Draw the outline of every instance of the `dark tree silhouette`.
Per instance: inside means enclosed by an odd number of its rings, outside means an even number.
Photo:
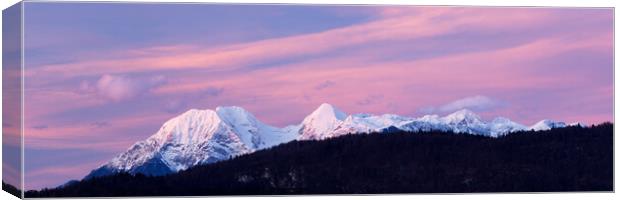
[[[16,187],[10,184],[8,184],[3,181],[2,184],[2,190],[6,191],[7,192],[12,195],[17,196],[15,197],[21,198],[21,190],[20,190]]]

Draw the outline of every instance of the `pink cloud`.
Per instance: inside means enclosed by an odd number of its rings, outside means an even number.
[[[139,89],[137,83],[131,79],[121,76],[115,76],[106,74],[101,77],[97,82],[95,86],[97,90],[102,96],[106,97],[115,101],[119,101],[125,99],[135,96]]]
[[[52,114],[74,109],[84,108],[103,105],[108,101],[93,95],[85,94],[76,88],[72,89],[56,89],[39,90],[31,89],[26,92],[28,98],[24,100],[26,105],[24,109],[25,114],[24,114],[26,122],[34,121],[36,119],[44,118]]]
[[[24,143],[28,148],[47,149],[78,149],[99,150],[116,152],[125,149],[134,142],[143,139],[139,135],[149,135],[156,132],[157,127],[152,127],[146,130],[141,130],[143,134],[129,134],[124,132],[148,123],[161,124],[173,116],[168,113],[163,114],[153,113],[147,114],[138,114],[129,116],[110,118],[107,119],[106,125],[102,126],[88,122],[64,124],[54,124],[42,129],[33,127],[32,121],[26,121],[25,138]]]
[[[119,75],[115,75],[105,74],[98,79],[95,83],[90,83],[86,81],[82,82],[80,86],[80,90],[84,92],[94,92],[103,97],[110,100],[115,101],[120,101],[132,98],[147,92],[152,88],[160,85],[165,82],[165,78],[162,76],[158,76],[147,80],[143,80],[131,78],[127,76]]]
[[[323,32],[300,35],[211,48],[198,48],[186,45],[151,47],[141,50],[131,50],[136,52],[165,51],[167,55],[158,54],[125,58],[89,61],[65,64],[55,64],[34,68],[27,71],[28,75],[60,74],[62,76],[93,75],[116,73],[122,73],[197,68],[226,70],[269,60],[294,56],[305,56],[334,50],[345,47],[381,41],[389,41],[408,40],[439,35],[463,29],[482,28],[482,29],[497,28],[504,29],[505,22],[510,21],[511,27],[532,26],[545,23],[549,14],[543,11],[539,12],[530,10],[506,9],[489,9],[481,12],[477,9],[431,8],[412,8],[406,15],[388,15],[377,20],[362,24],[328,30]],[[516,11],[520,14],[509,14]]]

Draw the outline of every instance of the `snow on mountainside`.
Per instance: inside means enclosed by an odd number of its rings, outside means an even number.
[[[314,111],[309,115],[305,117],[301,124],[299,129],[300,139],[322,139],[334,137],[330,134],[348,115],[329,104],[323,103]]]
[[[219,107],[215,110],[200,110],[192,109],[166,122],[157,133],[143,141],[138,142],[127,150],[87,176],[87,178],[105,175],[117,172],[142,173],[152,175],[161,175],[182,170],[200,164],[210,163],[230,158],[232,156],[248,153],[264,148],[287,142],[297,138],[297,132],[289,132],[264,124],[256,119],[252,114],[239,107]]]
[[[508,119],[503,117],[496,117],[489,125],[490,136],[495,137],[507,134],[512,132],[524,130],[530,130],[526,126],[519,124]]]
[[[378,132],[382,132],[387,129],[393,126],[397,126],[399,127],[403,124],[411,120],[411,118],[402,117],[397,115],[387,114],[381,115],[359,114],[355,114],[349,116],[331,131],[328,137],[334,137],[351,133],[361,133]]]
[[[444,117],[442,121],[449,126],[448,130],[452,130],[457,133],[468,133],[475,134],[490,135],[488,125],[484,122],[481,119],[478,115],[467,109],[463,109]]]
[[[557,122],[552,120],[544,119],[546,120],[542,120],[533,125],[529,127],[529,129],[537,131],[544,130],[548,130],[554,128],[562,128],[568,126],[563,122]]]
[[[306,117],[300,124],[288,126],[284,128],[278,128],[264,124],[257,119],[252,114],[240,107],[218,107],[214,110],[202,110],[192,109],[164,123],[157,133],[142,141],[137,142],[126,151],[120,154],[85,177],[89,178],[121,172],[136,173],[141,173],[149,175],[162,175],[180,171],[196,165],[215,162],[294,140],[317,140],[329,138],[351,133],[390,132],[397,130],[420,132],[436,130],[496,137],[522,130],[544,130],[555,128],[565,127],[566,123],[547,120],[543,120],[529,127],[517,123],[503,117],[499,117],[487,123],[470,110],[461,110],[443,117],[436,115],[427,115],[417,118],[406,117],[390,114],[377,115],[365,114],[358,114],[348,115],[331,105],[324,103]]]

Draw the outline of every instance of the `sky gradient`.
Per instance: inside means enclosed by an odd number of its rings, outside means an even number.
[[[296,124],[323,102],[328,102],[348,113],[390,113],[415,117],[431,113],[443,115],[463,108],[471,109],[486,119],[503,116],[528,126],[544,118],[570,122],[599,123],[613,120],[613,9],[455,7],[367,6],[216,5],[163,4],[39,3],[27,2],[25,9],[25,145],[25,189],[53,187],[72,179],[78,179],[138,141],[154,134],[165,121],[191,108],[212,109],[218,106],[236,105],[247,109],[263,122],[277,126]]]

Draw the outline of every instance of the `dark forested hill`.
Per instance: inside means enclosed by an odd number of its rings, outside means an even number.
[[[8,184],[3,181],[2,184],[2,190],[6,191],[7,192],[12,195],[17,196],[15,197],[21,198],[21,190],[20,190],[14,186],[10,184]]]
[[[495,192],[547,192],[570,191],[613,191],[613,125],[607,123],[589,128],[570,127],[538,132],[521,132],[498,138],[438,132],[426,133],[410,133],[400,132],[385,134],[365,134],[349,135],[321,141],[296,141],[217,163],[191,168],[176,174],[158,177],[149,177],[140,175],[120,174],[81,181],[61,188],[27,192],[25,197],[66,196],[144,196],[161,195],[174,196],[197,195],[249,195],[272,194],[319,194],[424,193]]]

